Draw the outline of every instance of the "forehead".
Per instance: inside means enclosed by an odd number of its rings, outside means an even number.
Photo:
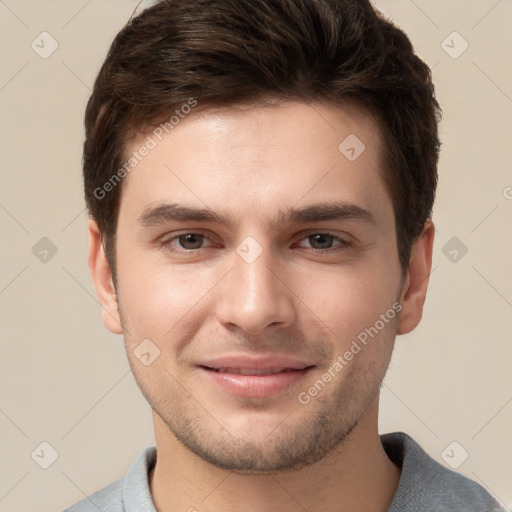
[[[133,140],[125,152],[127,160],[145,146],[151,147],[126,176],[121,199],[121,210],[128,208],[141,212],[149,206],[167,202],[194,204],[221,213],[230,211],[237,216],[245,212],[263,216],[282,215],[282,210],[305,202],[313,203],[328,200],[348,202],[367,210],[384,202],[390,202],[383,179],[382,136],[376,119],[367,111],[353,104],[340,106],[318,103],[284,102],[273,106],[236,106],[217,108],[198,108],[172,125],[163,125]]]

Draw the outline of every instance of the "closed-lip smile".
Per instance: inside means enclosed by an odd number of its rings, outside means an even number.
[[[231,354],[201,361],[198,365],[212,381],[225,391],[238,396],[261,398],[273,395],[292,386],[304,377],[307,372],[315,366],[309,362],[282,355],[267,355]]]

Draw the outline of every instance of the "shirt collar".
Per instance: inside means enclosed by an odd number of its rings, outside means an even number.
[[[123,504],[125,512],[157,512],[152,499],[149,487],[149,474],[156,462],[157,451],[155,445],[147,448],[137,457],[128,470],[125,476],[123,484]]]

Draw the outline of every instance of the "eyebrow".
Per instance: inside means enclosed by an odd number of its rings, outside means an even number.
[[[334,220],[354,220],[377,225],[375,216],[369,211],[354,204],[340,202],[342,203],[317,203],[299,208],[292,207],[279,212],[276,227],[288,224],[296,224]],[[232,220],[207,208],[201,208],[182,205],[174,203],[163,203],[145,209],[138,219],[139,224],[145,227],[153,226],[174,221],[183,222],[190,221],[194,222],[217,223],[229,226],[234,225]]]

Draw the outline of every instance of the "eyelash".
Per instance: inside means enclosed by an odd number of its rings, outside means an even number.
[[[304,247],[304,249],[317,255],[322,255],[344,250],[350,247],[351,243],[329,232],[312,232],[299,240],[305,240],[313,236],[318,235],[332,237],[334,242],[335,241],[339,243],[338,247],[333,247],[326,249],[319,249]],[[176,240],[187,235],[195,235],[207,240],[214,242],[211,238],[204,234],[195,232],[183,232],[161,242],[161,248],[180,254],[192,254],[204,248],[202,247],[195,249],[176,249],[175,247],[171,248],[172,247],[171,243]]]

